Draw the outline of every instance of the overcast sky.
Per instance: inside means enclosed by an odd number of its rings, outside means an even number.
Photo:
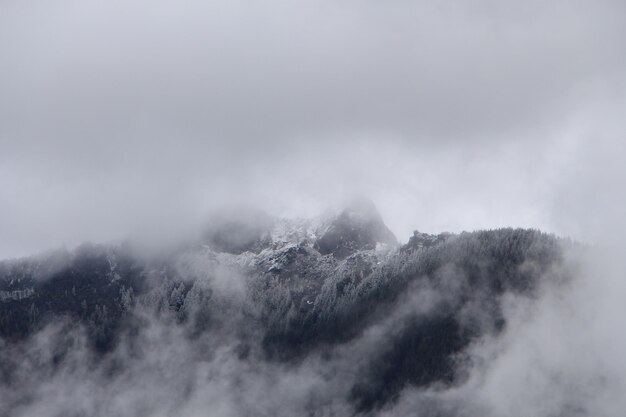
[[[504,226],[534,227],[592,242],[620,230],[624,205],[626,106],[626,4],[623,0],[515,1],[427,1],[320,0],[316,1],[68,0],[49,1],[1,0],[0,5],[0,258],[20,256],[65,244],[70,247],[84,240],[107,241],[147,230],[182,230],[200,220],[212,206],[236,202],[254,202],[278,215],[301,216],[316,214],[356,194],[370,195],[401,242],[415,229],[432,233]]]

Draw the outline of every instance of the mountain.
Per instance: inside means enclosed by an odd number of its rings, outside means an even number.
[[[315,242],[314,247],[322,254],[330,254],[339,259],[343,259],[359,251],[376,249],[377,244],[396,245],[397,241],[394,235],[387,227],[372,202],[368,200],[360,199],[354,201],[335,218],[327,224],[325,228],[321,231],[320,236]]]
[[[300,371],[313,362],[317,364],[315,373],[332,391],[304,386],[297,394],[308,398],[296,410],[309,415],[334,415],[337,406],[343,415],[376,413],[391,407],[405,389],[444,390],[463,384],[467,377],[465,359],[472,344],[487,337],[497,337],[507,325],[502,306],[504,297],[534,297],[543,279],[556,279],[565,274],[562,240],[535,230],[509,229],[433,235],[415,232],[405,244],[399,244],[372,203],[361,199],[335,214],[315,219],[278,219],[257,211],[215,213],[200,240],[192,240],[167,253],[144,255],[127,242],[121,245],[84,244],[73,251],[55,250],[38,256],[0,262],[0,334],[2,346],[0,373],[0,415],[12,415],[33,401],[33,391],[62,377],[63,381],[96,376],[105,386],[145,377],[136,367],[142,364],[166,371],[171,363],[186,371],[171,377],[195,394],[213,389],[193,381],[202,366],[224,371],[213,359],[222,353],[241,370],[237,378],[251,379]],[[103,405],[89,404],[71,415],[101,415]],[[261,414],[255,405],[241,403],[237,414]],[[153,352],[179,352],[183,345],[185,360],[178,364],[176,357]],[[149,403],[134,415],[154,415]],[[445,407],[434,404],[433,415],[444,415]],[[177,390],[172,388],[172,398],[182,398]]]

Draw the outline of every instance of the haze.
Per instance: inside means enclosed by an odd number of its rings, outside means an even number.
[[[0,258],[23,256],[64,244],[72,246],[86,240],[104,242],[155,229],[166,234],[194,228],[213,206],[250,202],[280,216],[314,215],[354,195],[368,195],[378,206],[388,225],[403,243],[414,229],[430,232],[470,230],[503,226],[535,227],[593,243],[622,232],[626,90],[626,3],[619,1],[422,1],[418,2],[332,1],[303,2],[199,1],[6,1],[0,4]]]

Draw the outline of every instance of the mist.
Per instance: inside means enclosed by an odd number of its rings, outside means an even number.
[[[46,282],[87,253],[90,260],[125,263],[126,238],[133,239],[144,287],[121,287],[122,315],[132,312],[105,355],[93,351],[94,329],[66,318],[46,322],[18,342],[0,338],[0,413],[15,416],[101,415],[330,416],[618,416],[626,406],[626,337],[621,321],[626,315],[625,253],[626,110],[626,3],[619,1],[433,1],[382,3],[371,1],[270,2],[230,1],[8,1],[0,2],[0,259],[12,259],[1,273],[34,256],[36,282]],[[225,254],[200,242],[211,226],[223,227],[221,212],[240,217],[249,209],[261,233],[278,218],[305,225],[304,241],[319,231],[305,221],[331,216],[362,195],[372,200],[399,245],[363,253],[371,271],[299,246],[303,270],[324,279],[298,284],[269,271],[291,254],[279,239],[271,244],[277,255],[261,251]],[[505,285],[502,293],[478,285],[455,257],[484,239],[479,231],[513,227],[532,228],[558,236],[559,255],[544,264],[533,243],[503,273],[479,269],[498,262],[476,258],[479,271],[489,277],[531,277],[534,284],[525,289]],[[450,352],[438,371],[446,378],[385,385],[386,361],[414,330],[435,323],[448,326],[447,310],[472,341]],[[287,358],[282,357],[294,324],[309,304],[322,342],[305,334]],[[443,255],[406,255],[414,229],[442,238]],[[365,310],[363,321],[336,332],[331,322],[346,323]],[[552,237],[532,235],[539,247],[553,250]],[[104,323],[115,313],[99,310],[89,318]],[[377,289],[395,294],[379,305]],[[186,250],[154,260],[178,244]],[[9,311],[15,296],[9,293],[0,300]],[[432,271],[425,260],[445,260]],[[380,281],[389,270],[395,282]],[[346,280],[347,296],[337,293]]]
[[[561,2],[548,6],[540,2],[404,2],[394,5],[352,1],[290,4],[274,1],[259,6],[244,2],[90,2],[64,1],[47,4],[35,1],[3,1],[0,22],[0,147],[0,221],[2,258],[23,256],[64,243],[72,248],[84,240],[109,241],[169,226],[173,231],[195,228],[215,205],[254,203],[278,215],[311,216],[358,194],[374,199],[395,234],[405,240],[414,229],[453,232],[508,225],[535,227],[584,240],[595,227],[578,225],[594,201],[581,193],[595,193],[594,169],[619,156],[623,119],[626,59],[621,49],[625,35],[622,1]],[[577,206],[580,212],[564,215],[560,205]],[[602,154],[613,142],[619,149]]]

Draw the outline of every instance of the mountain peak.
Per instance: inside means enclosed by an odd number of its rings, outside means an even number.
[[[323,255],[331,254],[337,259],[343,259],[359,251],[375,249],[379,244],[397,245],[397,239],[384,223],[381,216],[373,202],[369,199],[361,197],[352,200],[339,212],[325,218],[292,220],[275,218],[260,210],[238,209],[221,210],[212,214],[210,223],[204,232],[204,242],[214,250],[237,255],[246,252],[258,253],[272,244],[296,243],[305,240]]]
[[[361,197],[351,201],[339,215],[331,221],[324,233],[315,243],[316,249],[323,254],[330,254],[339,259],[343,259],[360,250],[368,250],[375,249],[378,243],[396,245],[397,239],[384,223],[381,216],[373,202],[366,198]]]
[[[358,197],[350,201],[340,215],[344,215],[351,217],[352,220],[364,222],[371,221],[378,221],[382,222],[382,218],[377,208],[371,199],[364,197]]]

